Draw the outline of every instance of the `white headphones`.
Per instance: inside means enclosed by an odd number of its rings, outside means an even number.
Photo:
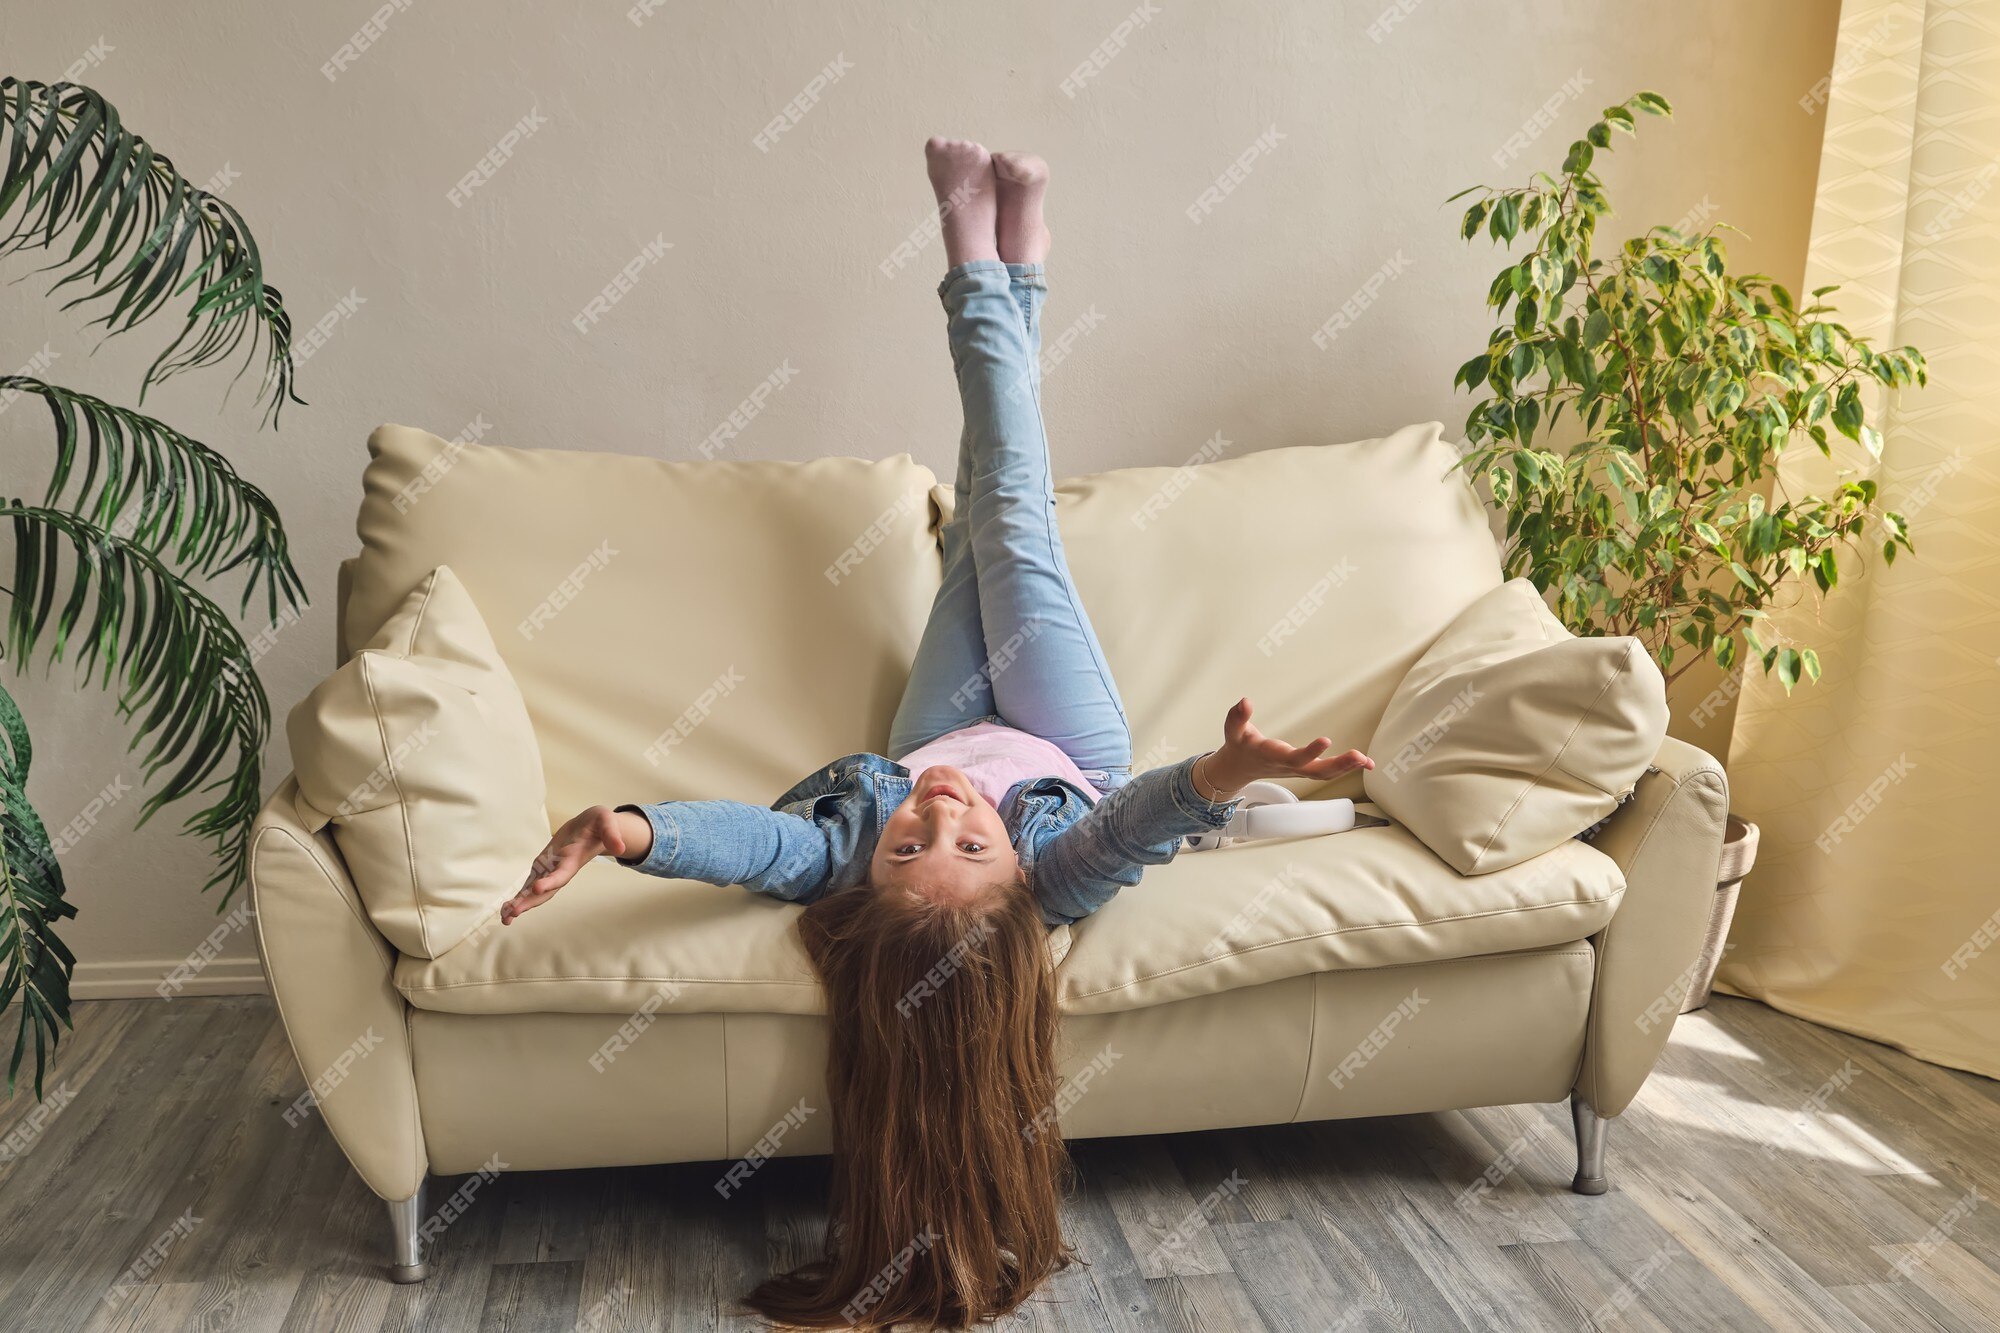
[[[1315,836],[1346,831],[1356,826],[1355,802],[1347,798],[1301,801],[1292,790],[1278,783],[1259,780],[1244,787],[1236,813],[1224,828],[1185,839],[1185,851],[1213,850],[1241,841],[1275,838]]]

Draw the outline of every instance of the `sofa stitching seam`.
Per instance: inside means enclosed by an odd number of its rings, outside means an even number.
[[[725,1011],[719,1015],[720,1038],[722,1047],[722,1103],[723,1117],[721,1137],[722,1150],[725,1155],[732,1153],[731,1140],[730,1086],[731,1076],[729,1060],[729,1014]]]
[[[397,989],[406,993],[413,991],[423,992],[496,985],[516,985],[567,982],[606,982],[707,984],[714,985],[763,985],[805,988],[816,987],[818,982],[755,978],[677,977],[659,977],[628,974],[614,975],[579,974],[533,977],[497,978],[435,983],[409,982],[396,982]]]
[[[1313,973],[1309,997],[1308,1032],[1299,1095],[1289,1123],[1298,1123],[1303,1111],[1306,1098],[1312,1084],[1313,1059],[1316,1048],[1318,1003],[1321,973]]]

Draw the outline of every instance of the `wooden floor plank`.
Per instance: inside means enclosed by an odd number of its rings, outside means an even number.
[[[319,1271],[302,1280],[281,1323],[277,1325],[278,1333],[375,1333],[381,1326],[387,1310],[391,1286],[376,1275]]]
[[[1148,1333],[1161,1325],[1152,1294],[1115,1210],[1100,1182],[1099,1153],[1122,1154],[1127,1150],[1118,1140],[1072,1145],[1079,1184],[1066,1203],[1063,1215],[1064,1231],[1082,1261],[1061,1272],[1021,1311],[1025,1327],[1055,1330],[1103,1330],[1107,1333]]]
[[[494,1262],[480,1323],[481,1333],[568,1333],[576,1326],[583,1265],[580,1260],[510,1263]]]
[[[1990,1081],[1924,1064],[1898,1051],[1727,997],[1682,1020],[1647,1090],[1609,1129],[1609,1194],[1587,1199],[1567,1191],[1574,1151],[1560,1103],[1072,1144],[1079,1175],[1063,1217],[1080,1259],[1001,1327],[1055,1333],[1260,1333],[1533,1328],[1959,1330],[2000,1328],[2000,1098]],[[487,1183],[431,1248],[431,1280],[405,1287],[385,1281],[386,1216],[315,1116],[292,1128],[282,1116],[305,1086],[267,997],[85,1002],[48,1082],[64,1096],[0,1164],[0,1329],[470,1333],[482,1329],[749,1330],[761,1327],[736,1302],[762,1276],[817,1254],[825,1239],[825,1160],[773,1160],[730,1200],[713,1191],[718,1163],[510,1175]],[[34,1113],[32,1097],[0,1103],[0,1139]],[[433,1211],[470,1178],[432,1180]]]
[[[1219,1207],[1248,1185],[1236,1171],[1219,1180],[1190,1187],[1164,1145],[1154,1138],[1106,1140],[1092,1156],[1094,1185],[1105,1193],[1142,1278],[1150,1279],[1173,1275],[1202,1275],[1229,1272],[1229,1264],[1211,1232],[1211,1221]]]
[[[1273,1333],[1325,1333],[1330,1329],[1350,1327],[1357,1294],[1332,1276],[1320,1254],[1313,1230],[1297,1219],[1271,1222],[1224,1223],[1216,1227],[1216,1235],[1265,1327]]]
[[[1164,1277],[1147,1282],[1162,1322],[1160,1327],[1173,1333],[1268,1333],[1268,1325],[1262,1320],[1237,1274],[1229,1273]]]

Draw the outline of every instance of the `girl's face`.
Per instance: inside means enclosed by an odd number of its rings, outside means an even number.
[[[978,793],[967,776],[956,768],[940,765],[925,769],[914,778],[910,796],[888,817],[871,861],[871,880],[876,886],[966,899],[990,886],[1015,880],[1020,866],[998,811]]]

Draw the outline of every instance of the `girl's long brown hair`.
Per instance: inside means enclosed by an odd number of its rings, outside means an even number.
[[[920,1328],[956,1328],[1008,1314],[1072,1258],[1060,1232],[1059,1203],[1069,1164],[1055,1121],[1057,1009],[1045,927],[1026,882],[1014,881],[960,902],[862,886],[816,903],[801,918],[802,937],[829,998],[830,1044],[827,1074],[835,1149],[826,1256],[762,1283],[745,1299],[750,1308],[782,1326],[880,1329],[906,1320]]]

